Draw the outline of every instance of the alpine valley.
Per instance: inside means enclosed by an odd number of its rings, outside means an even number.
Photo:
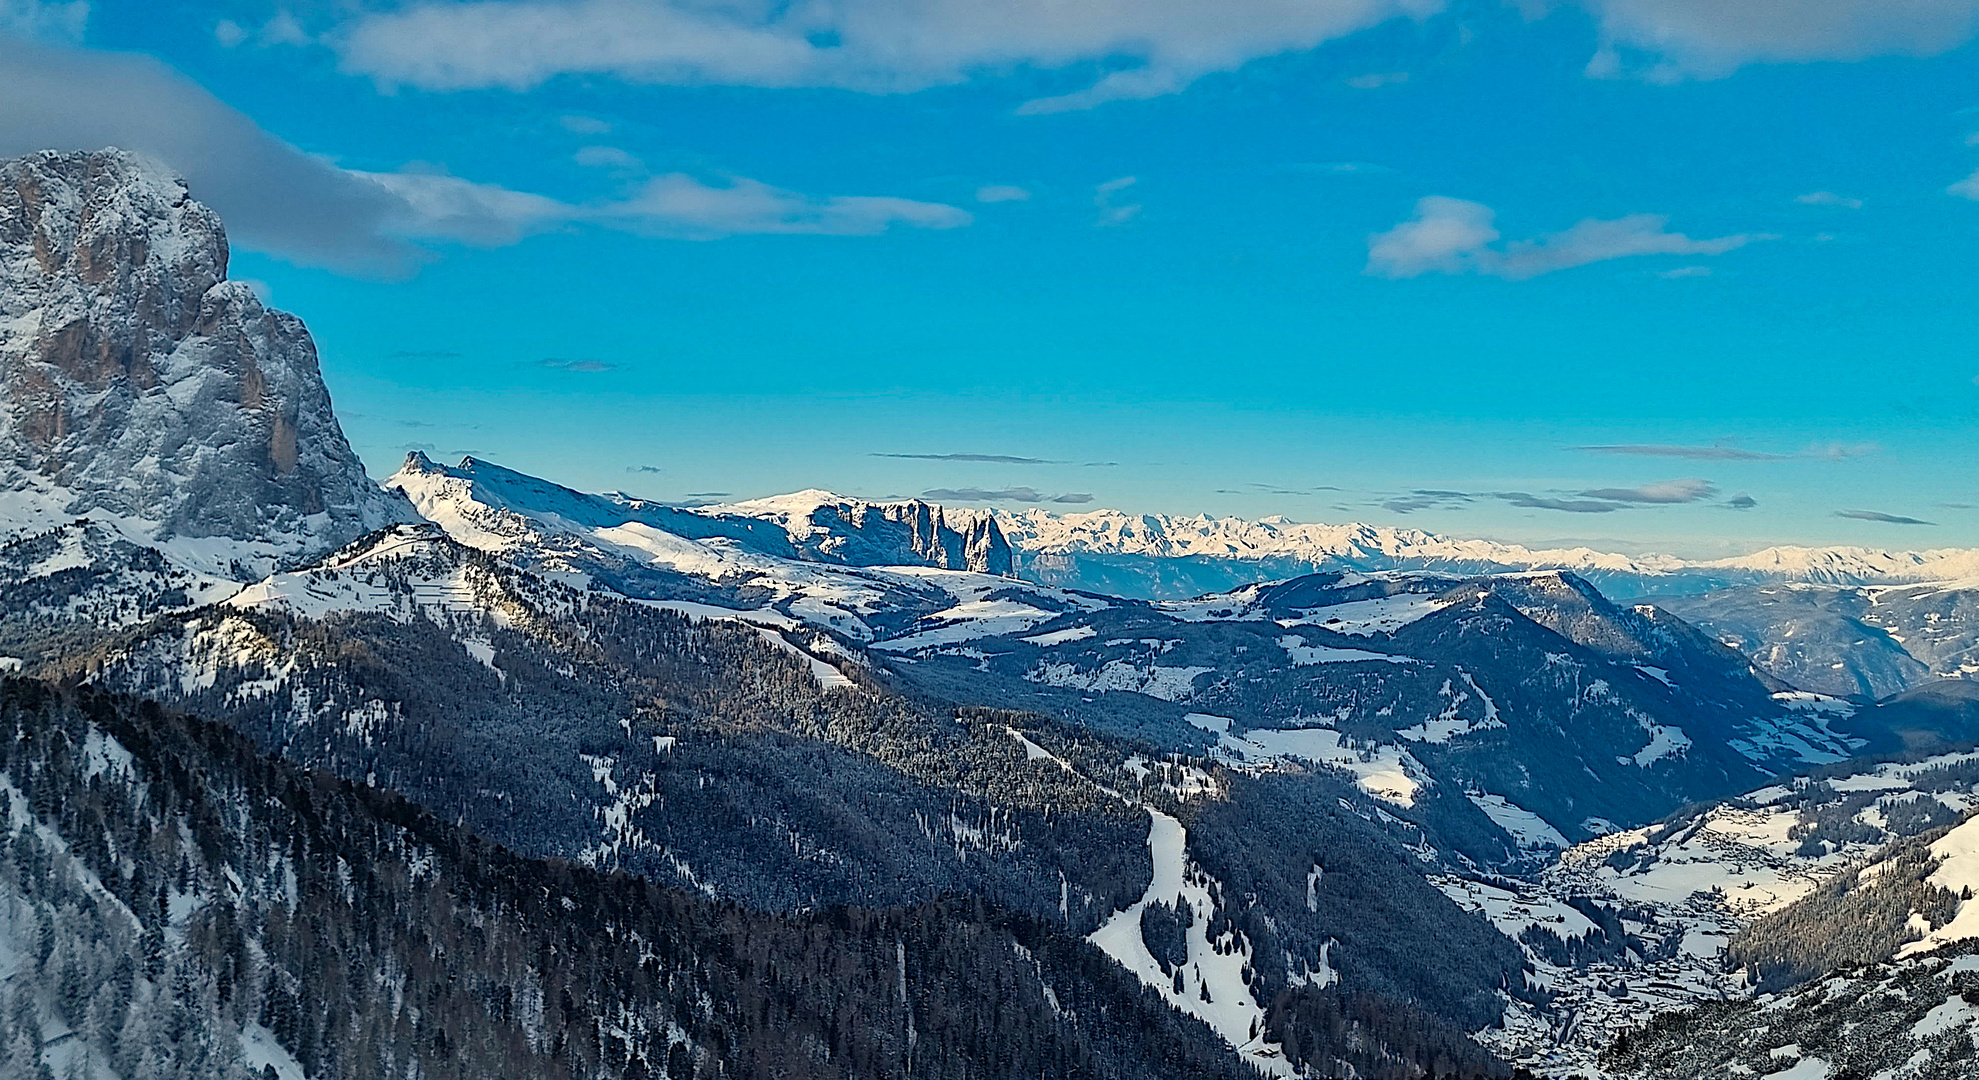
[[[1971,1077],[1979,1044],[1979,682],[1979,550],[1777,549],[1711,562],[1520,547],[1385,528],[874,503],[818,491],[694,508],[582,492],[473,458],[445,465],[414,452],[380,485],[345,442],[305,327],[229,278],[222,225],[170,172],[131,154],[32,155],[0,164],[0,1068],[0,1077],[1248,1077]]]

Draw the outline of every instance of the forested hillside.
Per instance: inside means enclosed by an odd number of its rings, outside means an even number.
[[[521,856],[440,821],[394,795],[273,760],[224,727],[99,694],[10,679],[0,685],[0,767],[4,767],[8,841],[0,858],[0,1021],[12,1068],[32,1071],[36,1047],[59,1076],[100,1063],[124,1078],[246,1076],[249,1063],[326,1078],[416,1075],[425,1077],[1144,1076],[1156,1071],[1231,1078],[1249,1072],[1201,1025],[1172,1011],[1090,945],[975,900],[954,899],[898,908],[839,908],[798,916],[772,916],[625,875]]]

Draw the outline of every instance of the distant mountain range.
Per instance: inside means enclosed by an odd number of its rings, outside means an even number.
[[[1423,570],[1447,574],[1486,574],[1543,570],[1569,570],[1617,598],[1646,600],[1680,615],[1757,660],[1765,670],[1803,689],[1863,700],[1879,699],[1932,679],[1979,674],[1979,547],[1910,552],[1850,547],[1775,547],[1732,559],[1690,560],[1658,555],[1630,556],[1584,548],[1542,550],[1378,526],[1296,524],[1284,520],[1130,515],[1110,510],[1061,515],[1035,509],[996,515],[1015,551],[1018,573],[1030,580],[1070,588],[1152,599],[1180,599],[1313,572]]]
[[[1696,593],[1737,585],[1792,581],[1832,585],[1877,585],[1979,580],[1979,548],[1905,552],[1853,547],[1775,547],[1733,558],[1699,561],[1660,555],[1628,556],[1584,547],[1537,550],[1485,540],[1448,538],[1417,530],[1358,524],[1297,524],[1278,517],[1259,520],[1130,514],[1109,510],[1061,515],[1035,509],[996,513],[1026,575],[1076,588],[1107,584],[1112,593],[1176,600],[1258,580],[1306,573],[1342,570],[1365,572],[1416,569],[1475,574],[1536,570],[1568,570],[1621,598]]]

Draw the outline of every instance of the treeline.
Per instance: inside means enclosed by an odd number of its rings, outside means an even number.
[[[227,728],[85,690],[64,694],[29,680],[0,683],[0,769],[26,799],[28,819],[10,819],[1,876],[10,928],[33,925],[28,975],[6,981],[8,1036],[18,1042],[45,985],[60,1019],[128,1079],[240,1075],[239,1031],[266,1028],[318,1080],[399,1075],[429,1077],[780,1077],[1243,1076],[1251,1073],[1202,1025],[1176,1013],[1089,944],[975,900],[943,900],[900,909],[838,908],[795,918],[758,913],[632,877],[521,856],[440,821],[396,796],[270,759]]]

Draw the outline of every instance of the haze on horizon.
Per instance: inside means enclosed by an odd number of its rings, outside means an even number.
[[[776,9],[639,0],[427,0],[415,4],[253,1],[171,5],[0,0],[0,154],[119,145],[164,159],[229,223],[237,275],[310,324],[350,439],[377,476],[410,451],[480,457],[575,486],[692,503],[809,488],[980,505],[1350,520],[1523,542],[1710,557],[1782,542],[1934,549],[1979,544],[1974,238],[1979,235],[1979,99],[1970,96],[1979,1],[1723,3],[1706,19],[1689,0],[1334,0],[1061,8],[1020,0],[1006,19],[954,0],[866,0]]]

